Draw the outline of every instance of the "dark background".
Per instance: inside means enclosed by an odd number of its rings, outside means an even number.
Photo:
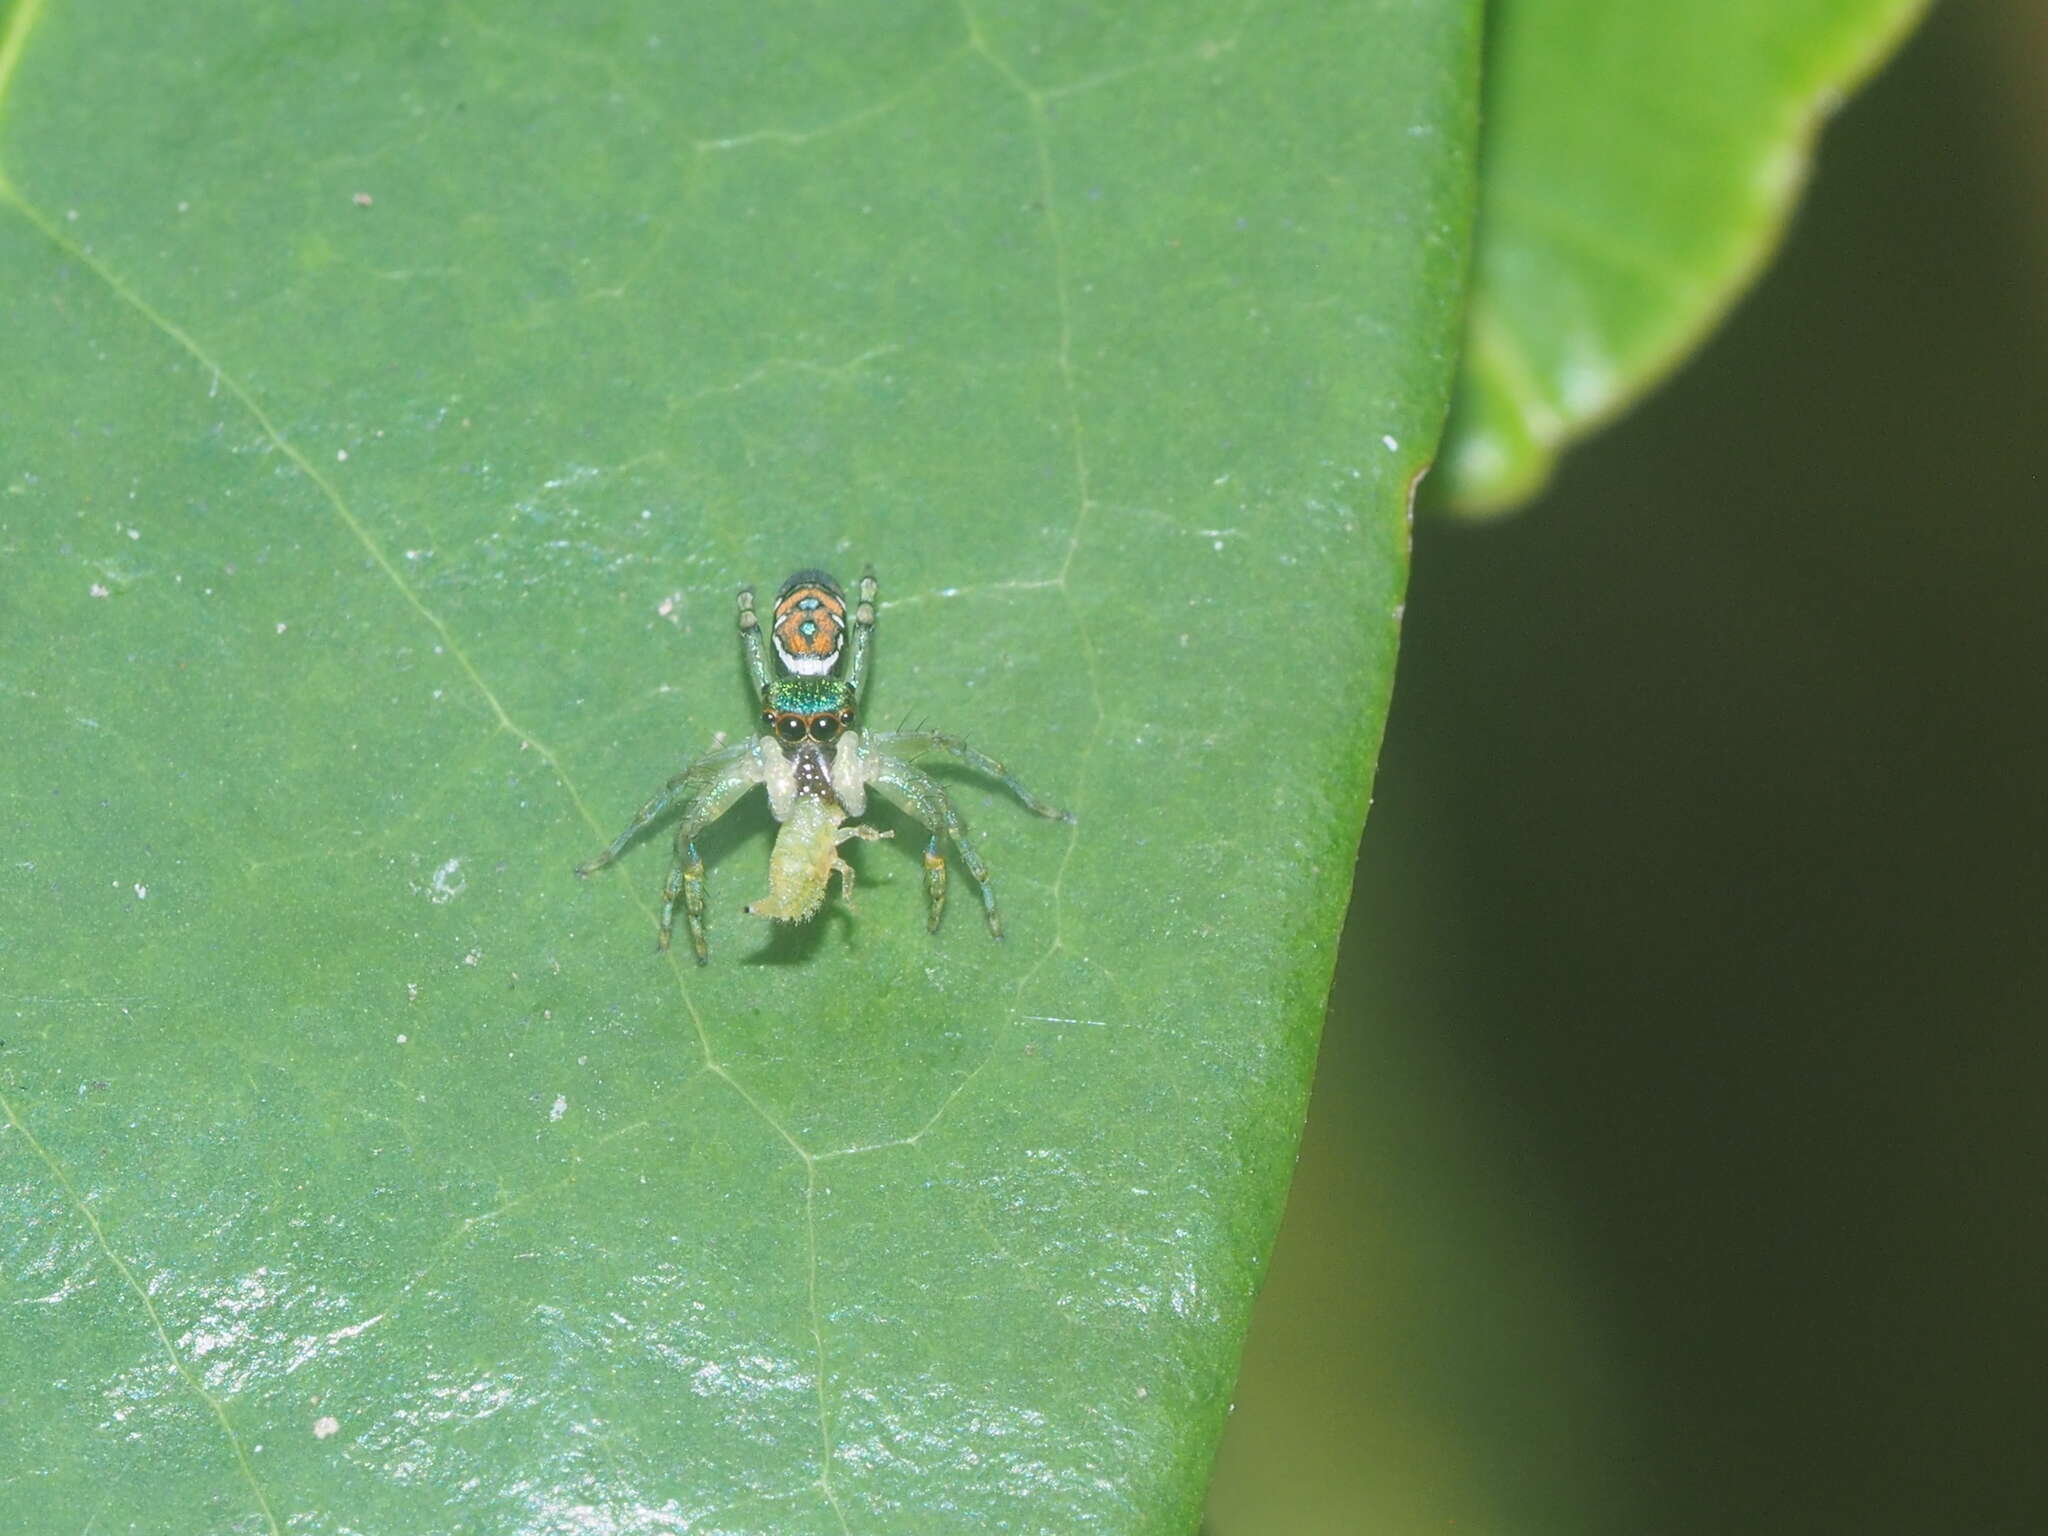
[[[1776,265],[1696,359],[1628,417],[1571,455],[1540,502],[1497,524],[1421,521],[1399,682],[1297,1185],[1259,1311],[1210,1508],[1213,1536],[1358,1532],[2044,1532],[2048,1515],[2048,585],[2048,7],[2031,0],[1949,4],[1827,131],[1810,193]]]

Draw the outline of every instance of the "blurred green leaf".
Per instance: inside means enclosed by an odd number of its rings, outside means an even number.
[[[1610,0],[1498,0],[1489,12],[1480,219],[1466,347],[1445,454],[1444,499],[1466,512],[1504,509],[1536,492],[1563,446],[1624,407],[1691,352],[1757,273],[1776,244],[1807,172],[1820,125],[1847,92],[1875,67],[1924,10],[1924,0],[1687,0],[1635,6]]]
[[[1407,499],[1442,419],[1468,226],[1478,23],[1468,3],[1394,7],[818,5],[477,9],[50,7],[16,0],[0,48],[0,317],[9,344],[0,483],[7,863],[0,913],[0,1496],[20,1531],[1167,1531],[1191,1528],[1290,1163],[1390,681],[1405,570]],[[570,875],[685,758],[752,721],[730,620],[735,585],[873,559],[884,587],[870,718],[957,729],[1083,819],[1040,823],[970,774],[952,782],[1001,883],[1009,942],[990,943],[961,872],[946,927],[927,937],[914,837],[857,849],[861,911],[774,936],[738,908],[763,891],[770,822],[758,796],[710,835],[712,965],[652,952],[662,837],[587,884]]]

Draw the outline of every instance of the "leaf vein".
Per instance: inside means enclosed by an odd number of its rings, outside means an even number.
[[[189,355],[238,400],[270,442],[314,484],[335,515],[414,613],[433,631],[487,705],[500,729],[541,756],[594,836],[603,831],[552,749],[515,721],[447,625],[418,595],[330,478],[284,435],[248,388],[186,330],[154,307],[118,274],[72,238],[52,219],[0,181],[0,197],[12,203],[46,238],[100,280],[124,304]],[[716,1057],[707,1025],[673,953],[669,955],[671,972],[698,1039],[704,1069],[726,1080],[753,1110],[799,1157],[814,1190],[815,1170],[810,1153]],[[820,1376],[820,1426],[827,1460],[821,1465],[820,1483],[845,1527],[845,1515],[830,1484],[830,1427],[823,1400],[824,1344],[816,1297],[815,1229],[807,1196],[806,1227],[809,1239],[812,1330],[818,1353]],[[263,1509],[273,1531],[279,1529],[266,1501]],[[651,918],[641,897],[628,895]],[[227,1429],[225,1414],[215,1405],[216,1415]],[[254,1480],[244,1455],[243,1469]]]
[[[4,108],[9,90],[30,37],[43,12],[45,0],[17,0],[10,14],[4,36],[0,36],[0,108]],[[13,196],[4,174],[0,170],[0,188]]]
[[[95,1246],[115,1268],[122,1281],[144,1310],[151,1330],[180,1378],[206,1405],[228,1441],[239,1468],[273,1536],[282,1536],[281,1527],[223,1402],[208,1391],[179,1354],[146,1287],[141,1284],[128,1264],[114,1251],[91,1208],[57,1159],[41,1144],[4,1094],[0,1094],[0,1114],[20,1133],[62,1191],[66,1199],[91,1232]]]

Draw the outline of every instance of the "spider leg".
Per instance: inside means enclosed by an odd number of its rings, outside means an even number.
[[[737,615],[745,662],[758,699],[770,686],[771,678],[757,616],[754,611],[754,597],[752,585],[741,586],[737,596]]]
[[[948,754],[974,769],[1001,781],[1029,811],[1042,817],[1072,823],[1078,819],[1073,813],[1062,810],[1039,798],[1011,774],[1002,763],[981,752],[959,737],[939,732],[911,731],[883,733],[869,739],[873,751],[899,756],[910,750],[934,750]]]
[[[868,772],[872,783],[929,829],[932,835],[924,853],[930,930],[936,932],[942,916],[947,888],[947,870],[941,847],[941,835],[950,838],[981,892],[991,936],[1002,938],[1001,923],[988,865],[967,838],[965,828],[947,794],[931,777],[898,757],[882,756],[871,761]]]
[[[851,650],[847,679],[858,699],[866,678],[875,623],[877,585],[872,564],[864,568],[856,593]]]
[[[751,740],[705,752],[668,781],[663,789],[650,798],[609,846],[577,868],[578,877],[586,877],[612,863],[638,834],[668,811],[675,803],[701,797],[706,789],[736,774],[743,776],[744,785],[761,781],[755,741]]]
[[[675,905],[682,900],[694,952],[700,965],[708,959],[704,928],[704,868],[693,839],[764,777],[756,742],[750,741],[705,753],[672,779],[643,807],[610,846],[578,868],[578,876],[587,876],[609,865],[639,833],[680,801],[685,809],[676,829],[674,862],[664,886],[659,938],[660,949],[669,948]]]

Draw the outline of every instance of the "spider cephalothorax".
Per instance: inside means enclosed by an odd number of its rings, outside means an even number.
[[[771,683],[763,696],[762,721],[764,731],[791,748],[807,740],[822,745],[830,745],[855,724],[854,694],[850,683],[834,677],[788,677]]]
[[[614,861],[633,838],[674,806],[683,806],[660,921],[660,947],[669,946],[676,904],[681,901],[697,961],[706,961],[704,869],[693,838],[756,784],[764,785],[780,828],[770,862],[770,893],[745,910],[777,921],[804,921],[819,911],[835,870],[849,911],[854,874],[836,851],[844,840],[889,838],[893,833],[846,823],[865,812],[867,789],[873,785],[926,826],[931,835],[924,857],[930,929],[940,926],[948,880],[940,838],[950,839],[981,889],[989,931],[999,939],[1002,931],[988,867],[972,845],[949,796],[905,754],[942,751],[1005,783],[1031,812],[1053,819],[1074,820],[1029,792],[999,763],[956,737],[925,731],[864,734],[857,727],[857,702],[864,688],[875,619],[876,582],[871,568],[864,573],[850,615],[845,594],[830,574],[803,570],[786,580],[772,605],[772,668],[749,586],[738,594],[738,621],[746,664],[760,701],[761,734],[737,745],[714,748],[691,763],[647,803],[612,844],[577,870],[586,876]]]

